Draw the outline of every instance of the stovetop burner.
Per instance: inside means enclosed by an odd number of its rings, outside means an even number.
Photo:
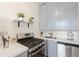
[[[43,42],[45,40],[42,39],[31,37],[27,38],[23,38],[18,40],[18,42],[30,48],[32,48],[39,44]]]

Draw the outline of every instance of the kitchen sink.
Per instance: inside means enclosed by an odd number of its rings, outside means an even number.
[[[45,38],[57,39],[57,37],[53,37],[47,36]]]

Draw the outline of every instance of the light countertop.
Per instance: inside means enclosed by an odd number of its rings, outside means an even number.
[[[77,45],[79,45],[79,41],[77,40],[68,40],[64,38],[59,38],[57,39],[47,39],[49,40],[61,42],[66,43]]]
[[[59,42],[68,43],[76,45],[79,45],[79,40],[74,40],[76,39],[72,40],[69,40],[65,38],[59,38],[55,39],[49,38],[39,37],[35,37],[38,38],[46,40],[58,41]]]
[[[27,47],[16,42],[14,43],[10,43],[8,48],[0,48],[0,57],[13,57],[18,55],[28,50],[28,48]]]

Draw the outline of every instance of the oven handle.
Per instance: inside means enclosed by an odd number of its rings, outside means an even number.
[[[40,51],[45,48],[45,44],[42,48],[31,54],[34,55]]]

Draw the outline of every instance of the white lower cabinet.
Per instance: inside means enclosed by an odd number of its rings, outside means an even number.
[[[57,57],[57,41],[52,41],[53,39],[49,40],[47,40],[47,47],[48,53],[48,57]]]
[[[57,53],[57,57],[65,57],[65,46],[62,44],[58,44]]]

